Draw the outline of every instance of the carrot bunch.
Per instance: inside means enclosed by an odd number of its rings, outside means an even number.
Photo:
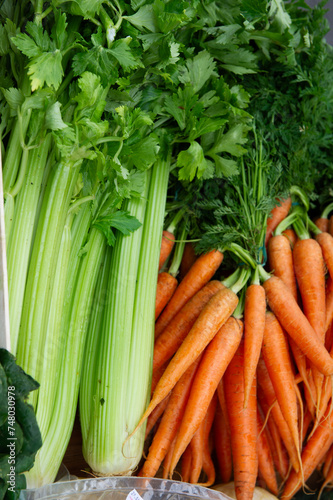
[[[281,499],[290,500],[316,470],[321,472],[323,479],[322,489],[333,483],[333,413],[332,398],[333,352],[332,331],[333,309],[333,236],[310,221],[305,209],[293,209],[288,198],[289,214],[285,209],[265,240],[267,244],[267,262],[260,264],[235,244],[224,252],[213,250],[194,258],[156,322],[152,393],[151,401],[137,427],[147,422],[147,454],[138,475],[146,477],[159,475],[209,487],[218,482],[234,481],[237,500],[252,500],[255,485],[263,486]],[[226,280],[217,279],[224,255],[230,248],[244,262]]]

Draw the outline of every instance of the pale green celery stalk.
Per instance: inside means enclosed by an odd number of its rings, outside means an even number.
[[[14,185],[19,171],[23,149],[22,148],[22,141],[24,141],[30,120],[32,109],[28,109],[21,118],[15,121],[15,124],[11,132],[9,141],[6,150],[3,162],[3,176],[4,194],[9,193]]]
[[[126,421],[126,397],[128,364],[131,338],[132,322],[137,274],[143,227],[142,226],[129,236],[117,235],[116,242],[113,249],[107,290],[108,294],[102,331],[98,340],[96,331],[94,337],[94,342],[99,342],[99,351],[95,348],[93,352],[85,354],[90,357],[94,352],[98,361],[84,362],[86,375],[91,381],[90,387],[83,387],[80,396],[80,402],[81,408],[90,406],[87,437],[83,441],[83,454],[88,464],[92,467],[93,471],[106,471],[115,467],[115,463],[119,462],[119,471],[114,473],[120,473],[123,468],[123,462],[121,446],[127,435],[122,428]],[[124,209],[143,223],[145,214],[150,176],[149,170],[145,176],[145,188],[141,198],[133,198],[124,204]],[[115,431],[116,424],[120,428]],[[108,453],[104,452],[107,445]]]
[[[95,349],[97,360],[90,363],[86,377],[93,382],[81,388],[81,408],[83,412],[91,404],[88,418],[84,415],[83,453],[86,461],[97,475],[122,475],[131,474],[141,459],[144,441],[145,426],[139,429],[131,439],[126,440],[137,424],[149,401],[150,391],[154,336],[155,300],[160,248],[163,226],[170,161],[160,159],[147,174],[147,190],[140,199],[131,199],[125,208],[144,224],[130,236],[118,235],[113,251],[108,286],[109,300],[105,310],[103,329],[98,350]]]
[[[52,414],[52,419],[42,446],[36,456],[34,467],[29,472],[25,473],[28,488],[38,487],[54,481],[69,442],[74,422],[78,399],[79,385],[86,335],[96,283],[100,267],[104,257],[106,246],[106,237],[97,229],[92,227],[86,247],[87,253],[82,257],[71,313],[65,338],[66,341],[55,401]]]
[[[60,375],[61,357],[65,340],[61,334],[60,330],[66,289],[67,276],[71,250],[71,226],[74,215],[72,214],[67,218],[62,237],[58,258],[52,296],[50,306],[50,312],[47,327],[47,331],[43,353],[43,357],[40,360],[41,367],[40,374],[41,385],[38,394],[38,400],[35,413],[43,441],[44,441],[48,428],[56,391],[57,384]]]
[[[72,212],[67,218],[57,265],[56,275],[53,290],[48,327],[40,376],[42,382],[38,391],[37,398],[36,417],[44,441],[53,416],[53,408],[56,397],[58,384],[63,363],[64,348],[70,320],[75,289],[77,283],[80,265],[83,257],[80,252],[86,241],[92,218],[90,203],[81,206],[77,216]],[[70,243],[69,254],[65,255],[64,244]]]
[[[93,388],[94,378],[90,375],[97,370],[96,363],[99,360],[97,354],[100,349],[100,342],[106,303],[108,299],[107,295],[109,276],[109,270],[111,266],[112,252],[111,247],[107,247],[104,260],[100,269],[93,301],[91,315],[88,328],[84,357],[84,367],[81,378],[79,399],[80,411],[80,422],[82,435],[84,440],[87,438],[89,428],[90,416],[92,405],[90,398],[86,396],[92,394]]]
[[[13,354],[16,354],[25,288],[31,251],[33,240],[34,227],[37,214],[39,196],[46,162],[50,147],[51,139],[50,133],[48,134],[39,148],[34,149],[30,151],[26,173],[23,185],[18,194],[15,200],[15,206],[12,227],[9,237],[7,249],[8,283],[10,318],[11,346]]]
[[[44,348],[51,299],[56,270],[56,266],[63,230],[72,196],[78,177],[82,161],[74,163],[64,161],[54,167],[50,180],[46,188],[31,256],[26,285],[17,350],[17,361],[24,370],[36,380],[40,381],[39,377]],[[35,406],[37,398],[36,390],[31,396],[31,403]]]

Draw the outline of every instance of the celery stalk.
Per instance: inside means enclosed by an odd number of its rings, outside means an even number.
[[[11,343],[13,353],[16,353],[25,287],[33,239],[34,228],[36,223],[39,196],[47,157],[50,148],[51,136],[47,135],[44,141],[40,147],[30,151],[24,183],[17,196],[14,202],[14,215],[12,223],[12,229],[9,235],[7,250],[8,280],[9,303],[10,309]]]
[[[98,277],[88,329],[84,358],[84,369],[82,373],[80,385],[80,421],[82,434],[86,440],[88,432],[90,419],[91,401],[86,395],[91,393],[94,380],[90,375],[96,371],[97,354],[100,348],[100,342],[103,325],[103,321],[107,299],[107,290],[109,278],[109,270],[111,266],[112,251],[110,247],[107,247],[104,261],[103,262]]]
[[[98,347],[86,352],[86,358],[92,355],[96,356],[96,360],[85,361],[85,381],[90,381],[81,386],[80,401],[81,417],[84,423],[83,430],[83,452],[85,459],[95,473],[100,475],[129,474],[135,469],[142,455],[145,431],[144,426],[130,439],[126,440],[137,424],[149,400],[154,333],[155,298],[159,256],[163,225],[170,161],[160,159],[146,175],[147,181],[146,190],[141,199],[130,199],[126,208],[144,224],[130,236],[117,235],[109,273],[108,296],[102,332],[99,339],[95,331],[95,344],[99,343]],[[82,417],[82,413],[87,412],[88,404],[92,405],[90,411]]]
[[[98,274],[106,250],[106,238],[98,229],[92,228],[86,247],[87,251],[82,259],[76,284],[68,327],[65,338],[64,354],[52,414],[52,418],[47,432],[44,438],[43,445],[36,456],[34,467],[26,475],[28,488],[34,488],[54,481],[69,441],[73,427],[78,398],[79,385],[86,334]]]
[[[41,365],[40,360],[43,355],[43,350],[47,328],[49,310],[55,276],[57,260],[63,231],[70,203],[79,173],[80,162],[75,165],[65,162],[56,166],[53,171],[53,176],[46,189],[31,257],[25,292],[17,353],[17,360],[24,370],[38,381]],[[32,405],[36,404],[37,394],[32,394]]]
[[[38,391],[38,397],[36,409],[37,420],[43,439],[46,435],[53,416],[53,412],[60,375],[63,365],[64,348],[66,344],[66,338],[71,318],[71,314],[80,267],[83,257],[79,252],[86,242],[91,219],[91,207],[86,203],[72,221],[75,214],[69,214],[65,228],[58,260],[51,304],[42,365],[40,376],[43,382]],[[66,249],[65,244],[69,253],[65,254]]]

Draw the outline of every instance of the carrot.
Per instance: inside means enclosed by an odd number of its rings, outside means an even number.
[[[269,240],[267,249],[269,266],[270,270],[274,272],[274,275],[280,278],[288,287],[297,301],[297,287],[295,273],[294,271],[293,254],[289,241],[284,235],[276,235]]]
[[[217,388],[217,393],[218,397],[219,405],[223,414],[224,420],[226,424],[228,432],[230,436],[230,430],[228,418],[227,403],[226,405],[225,393],[224,389],[223,378],[221,378]]]
[[[265,326],[265,316],[266,308],[265,289],[259,284],[252,284],[247,288],[245,296],[244,317],[244,406],[246,407],[252,385],[253,380],[255,376],[257,365],[261,350]]]
[[[333,486],[333,462],[331,461],[330,465],[326,473],[326,475],[324,475],[325,479],[319,491],[318,496],[318,500],[319,500],[324,489],[328,487],[332,488]]]
[[[205,487],[209,488],[208,487],[212,486],[215,482],[216,476],[215,466],[208,449],[208,447],[204,447],[203,454],[203,465],[202,467],[207,477],[206,481],[202,483],[198,483],[198,486]]]
[[[289,345],[292,353],[293,359],[298,369],[299,375],[305,386],[307,393],[312,400],[312,405],[314,413],[315,411],[315,407],[316,393],[315,386],[310,383],[314,380],[309,381],[309,371],[307,367],[307,359],[305,355],[291,337],[289,337]]]
[[[333,320],[327,330],[325,337],[325,346],[328,351],[332,351],[331,350],[333,346]]]
[[[180,346],[192,327],[202,310],[213,295],[225,287],[223,284],[217,280],[213,280],[208,283],[188,301],[178,313],[174,317],[155,341],[153,359],[153,373],[161,366],[170,359]]]
[[[292,204],[291,196],[287,198],[282,200],[278,200],[278,205],[275,206],[271,212],[270,216],[267,220],[266,234],[265,241],[266,246],[273,232],[281,221],[287,216]]]
[[[257,415],[257,426],[258,436],[257,440],[258,452],[258,467],[261,474],[269,490],[276,495],[278,494],[278,486],[277,481],[272,454],[267,436],[267,431],[263,427],[263,422],[260,414],[258,410]]]
[[[191,446],[189,445],[184,452],[182,456],[181,463],[181,480],[184,482],[189,482],[190,478],[190,474],[192,469],[192,457]]]
[[[329,219],[328,228],[329,235],[330,233],[333,237],[333,215],[331,215]]]
[[[325,328],[325,316],[326,312],[325,291],[325,266],[321,248],[317,241],[309,238],[298,241],[295,245],[293,250],[294,262],[294,266],[296,278],[300,291],[304,313],[320,339],[324,342]]]
[[[326,306],[325,327],[326,334],[332,322],[333,318],[333,279],[329,276],[326,282]]]
[[[218,401],[217,394],[215,393],[208,408],[206,416],[204,420],[203,450],[202,451],[203,458],[202,461],[202,468],[205,473],[207,477],[206,481],[202,483],[198,483],[199,487],[200,486],[208,487],[214,484],[216,476],[215,466],[211,457],[210,444],[210,435],[214,420]]]
[[[333,374],[333,359],[332,359],[305,316],[287,286],[277,277],[273,276],[265,281],[263,285],[264,286],[268,303],[281,325],[317,369],[325,375],[329,375]]]
[[[171,299],[158,319],[155,326],[155,335],[158,336],[177,313],[214,275],[221,264],[223,259],[223,253],[214,250],[200,256],[194,263],[177,288]]]
[[[154,371],[152,375],[151,389],[151,393],[153,393],[160,379],[166,368],[168,363],[164,363],[164,364]]]
[[[262,354],[278,402],[282,413],[292,435],[296,449],[300,452],[298,425],[298,420],[297,399],[295,390],[294,377],[292,370],[288,344],[281,326],[273,313],[267,311],[266,316]]]
[[[330,276],[333,280],[333,236],[330,234],[326,232],[322,232],[319,234],[315,236],[316,240],[319,244],[321,248],[323,258],[328,270]]]
[[[201,312],[189,333],[166,368],[157,385],[149,405],[131,435],[139,428],[160,401],[162,401],[172,389],[183,374],[189,367],[194,362],[234,311],[238,303],[237,295],[228,288],[223,288],[212,297]]]
[[[231,480],[232,474],[232,466],[231,443],[230,438],[229,423],[227,423],[222,410],[219,402],[217,405],[215,416],[213,429],[214,431],[214,442],[218,465],[221,478],[223,483],[227,483]]]
[[[329,223],[329,221],[327,217],[320,217],[315,220],[315,224],[321,231],[326,232],[328,231]]]
[[[170,274],[166,272],[162,272],[158,274],[156,294],[155,309],[155,321],[159,316],[166,305],[169,301],[178,286],[178,282],[176,278]]]
[[[167,406],[170,396],[169,394],[166,398],[159,403],[154,410],[150,415],[147,420],[147,424],[145,434],[145,439],[146,439],[164,412]]]
[[[163,471],[162,475],[163,479],[168,479],[169,476],[170,466],[172,456],[176,438],[174,438],[165,456],[163,463]]]
[[[259,389],[257,394],[258,400],[258,410],[262,412],[262,417],[266,416],[268,431],[267,435],[272,453],[275,466],[281,477],[281,478],[285,479],[288,473],[289,463],[288,455],[283,443],[277,426],[275,422],[270,413],[270,408],[265,398],[263,393]]]
[[[311,414],[313,419],[315,420],[316,416],[316,405],[317,393],[313,376],[313,373],[311,369],[310,369],[307,375],[307,384],[303,387],[304,392],[304,396],[306,403],[307,407]]]
[[[311,424],[313,420],[311,413],[307,407],[307,409],[303,418],[303,423],[302,434],[301,439],[302,443],[304,442],[308,432]]]
[[[297,470],[299,470],[300,463],[300,459],[298,451],[291,433],[282,413],[281,409],[277,400],[273,385],[269,376],[269,374],[264,361],[261,356],[258,363],[257,375],[258,385],[258,393],[262,391],[268,405],[271,409],[272,415],[278,428],[280,434],[283,442],[287,450],[292,466]]]
[[[202,458],[202,468],[206,473],[207,477],[207,481],[204,483],[199,483],[202,486],[210,486],[214,483],[215,479],[215,468],[211,459],[209,441],[210,434],[214,420],[217,404],[218,397],[215,392],[213,396],[209,405],[204,419],[200,425],[203,427],[202,440],[202,446],[201,450]],[[199,475],[196,481],[192,481],[190,482],[198,483]]]
[[[295,244],[293,252],[294,258],[294,265],[296,277],[302,299],[303,310],[305,315],[321,341],[324,345],[325,335],[326,304],[325,291],[325,266],[322,251],[319,243],[315,240],[309,238],[300,240]],[[323,376],[320,372],[320,368],[312,370],[317,394],[316,404],[319,404],[321,396],[321,390],[323,382]]]
[[[205,418],[209,406],[219,383],[229,363],[233,357],[241,341],[243,330],[243,325],[241,321],[231,316],[218,332],[207,347],[204,353],[194,380],[189,398],[181,425],[177,437],[171,468],[172,471],[177,464],[181,456],[202,422]]]
[[[187,370],[180,379],[171,392],[169,397],[166,398],[156,407],[154,411],[168,398],[168,402],[159,425],[149,449],[148,455],[141,471],[140,476],[145,477],[154,477],[169,449],[173,440],[175,438],[183,416],[190,392],[191,386],[200,361],[200,356]],[[152,416],[153,411],[148,419]]]
[[[326,455],[324,464],[322,472],[324,477],[327,478],[331,465],[333,462],[333,446],[331,446]]]
[[[180,266],[180,280],[182,280],[196,260],[197,258],[196,254],[195,253],[194,248],[191,242],[186,242]]]
[[[175,235],[169,231],[165,230],[164,230],[162,234],[159,262],[159,270],[161,269],[169,256],[170,255],[174,245],[175,239]]]
[[[258,471],[257,436],[257,420],[256,379],[254,379],[247,407],[244,409],[244,346],[242,342],[228,367],[224,376],[224,385],[226,398],[228,409],[228,415],[231,432],[231,440],[233,463],[235,490],[237,500],[252,500]]]
[[[316,468],[318,464],[328,451],[333,442],[333,412],[330,414],[328,410],[327,410],[316,430],[306,444],[303,450],[302,455],[303,476],[305,481],[307,480]],[[292,470],[286,482],[281,498],[284,500],[289,500],[292,498],[302,485],[302,478],[296,471]]]
[[[192,461],[191,464],[190,483],[197,483],[202,470],[203,462],[204,425],[204,421],[203,420],[192,437],[190,441]]]
[[[284,230],[282,233],[288,240],[292,249],[293,249],[294,246],[298,239],[296,232],[292,229],[291,228]]]

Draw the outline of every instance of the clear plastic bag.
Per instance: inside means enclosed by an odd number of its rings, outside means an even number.
[[[196,500],[200,499],[215,500],[232,500],[221,492],[206,488],[178,481],[165,480],[154,478],[128,477],[101,477],[57,482],[34,490],[23,490],[18,500],[127,500],[141,500],[163,500]],[[134,489],[134,494],[130,495]]]

